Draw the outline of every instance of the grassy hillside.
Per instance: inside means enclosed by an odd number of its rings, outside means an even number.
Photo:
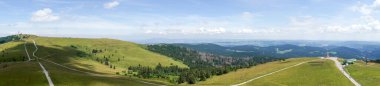
[[[353,65],[349,65],[346,69],[351,76],[362,85],[365,86],[380,86],[380,64],[376,63],[368,63],[368,65],[364,65],[366,64],[362,61],[357,61],[359,62],[355,62]]]
[[[27,40],[28,44],[28,48],[35,50],[34,49],[32,39],[37,43],[39,49],[36,55],[42,58],[46,59],[69,66],[77,68],[84,70],[94,71],[100,73],[110,73],[115,74],[115,72],[120,72],[127,69],[130,66],[138,66],[136,65],[149,66],[154,67],[160,63],[164,66],[175,65],[182,67],[188,67],[180,62],[175,61],[168,57],[158,54],[149,51],[144,49],[144,46],[129,42],[122,41],[110,39],[94,39],[72,38],[61,38],[39,37],[35,37],[37,38],[32,38]],[[109,65],[105,65],[105,59],[108,59]],[[116,67],[114,69],[108,67],[111,65]],[[98,52],[94,53],[94,50]],[[103,62],[99,61],[102,60]]]
[[[127,77],[119,76],[95,76],[83,73],[70,70],[48,63],[43,63],[49,72],[54,84],[57,86],[122,86],[128,84],[128,85],[139,86],[144,86],[149,85],[136,81],[139,79],[132,79]],[[33,61],[28,62],[5,63],[0,64],[0,81],[1,79],[0,85],[3,86],[48,86],[48,84],[44,74],[43,75],[42,71],[37,62]]]
[[[334,62],[330,60],[319,60],[311,62],[306,63],[299,66],[294,67],[274,74],[269,76],[258,79],[244,85],[247,86],[280,86],[284,85],[295,86],[353,86],[353,84],[336,68]]]
[[[44,62],[44,63],[46,66],[47,70],[49,70],[50,75],[55,85],[60,86],[121,86],[125,85],[138,86],[145,86],[150,84],[145,84],[138,81],[140,79],[134,79],[123,76],[115,76],[111,75],[99,76],[88,74],[83,73],[65,69],[61,67],[50,63]]]
[[[43,73],[36,60],[34,60],[27,62],[27,58],[24,45],[27,47],[27,50],[32,58],[35,59],[32,55],[35,49],[36,49],[33,43],[33,39],[36,43],[39,50],[34,54],[41,58],[41,62],[49,72],[52,79],[55,85],[72,86],[119,86],[128,85],[139,86],[150,85],[140,81],[146,81],[158,83],[168,83],[161,80],[143,80],[129,76],[133,74],[128,73],[128,67],[131,66],[139,66],[137,65],[154,67],[159,64],[163,66],[177,65],[183,68],[187,68],[187,66],[168,57],[146,50],[144,45],[137,44],[118,40],[106,39],[95,39],[73,38],[56,38],[31,36],[23,40],[15,40],[0,44],[0,86],[29,85],[41,86],[48,85]],[[83,72],[74,71],[55,64],[53,63],[57,63]],[[94,73],[97,75],[90,74],[88,73]],[[127,73],[127,77],[123,75]]]
[[[38,64],[39,63],[33,62],[21,62],[17,63],[4,63],[0,64],[0,86],[46,86],[48,85],[44,75],[41,70],[41,69]]]
[[[22,61],[27,60],[26,54],[24,48],[23,44],[25,43],[21,41],[16,41],[14,42],[9,42],[4,44],[0,44],[0,62],[18,61]]]
[[[267,63],[258,65],[253,67],[244,69],[240,69],[234,72],[231,72],[227,74],[219,76],[216,76],[209,79],[207,81],[201,82],[198,84],[196,85],[230,85],[235,84],[246,81],[253,78],[269,73],[274,71],[279,70],[286,67],[297,64],[301,62],[313,60],[318,58],[292,58],[282,62],[278,61],[272,62]]]
[[[226,86],[241,83],[246,81],[277,70],[303,62],[308,61],[317,60],[312,62],[307,63],[276,73],[253,81],[243,85],[250,86],[280,86],[284,85],[295,86],[314,86],[318,85],[331,86],[352,86],[351,82],[347,79],[340,72],[335,66],[333,61],[327,60],[319,60],[319,58],[293,58],[282,62],[279,61],[263,64],[246,69],[240,69],[235,72],[232,72],[224,75],[212,77],[212,78],[206,81],[198,83],[197,85],[219,85]]]

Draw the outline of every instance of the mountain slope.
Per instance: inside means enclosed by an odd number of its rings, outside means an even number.
[[[203,86],[204,85],[218,85],[225,86],[235,84],[237,84],[248,80],[274,71],[279,70],[286,67],[297,64],[301,62],[313,60],[318,59],[316,58],[292,58],[285,61],[278,61],[270,62],[263,64],[258,65],[253,67],[241,69],[225,74],[226,75],[215,76],[206,81],[198,83],[197,85]]]
[[[349,86],[353,85],[349,80],[344,77],[341,73],[335,66],[334,62],[326,59],[312,58],[292,58],[285,61],[279,61],[271,62],[263,64],[253,67],[245,69],[240,69],[234,72],[229,73],[224,75],[212,77],[210,80],[199,83],[195,85],[205,86],[203,85],[223,86],[234,85],[242,83],[247,81],[250,81],[240,86],[300,86],[316,86],[320,85],[333,86]],[[307,62],[299,65],[296,65],[303,62]],[[251,79],[255,79],[250,82]]]
[[[54,61],[58,63],[63,63],[72,62],[80,64],[76,60],[91,60],[94,62],[88,62],[89,65],[96,61],[96,59],[100,60],[108,59],[109,64],[114,65],[117,67],[126,68],[129,66],[136,66],[138,65],[155,67],[159,63],[165,66],[173,65],[177,65],[181,67],[187,67],[187,66],[168,57],[158,54],[149,51],[145,49],[143,45],[139,45],[134,43],[116,40],[110,39],[94,39],[72,38],[61,38],[41,37],[37,37],[32,39],[37,43],[37,45],[41,47],[36,54],[42,56],[47,56],[44,58]],[[75,65],[77,66],[86,68],[85,66]],[[79,58],[66,58],[68,57],[77,57]],[[82,61],[82,65],[86,65]],[[31,42],[31,39],[26,41]],[[72,59],[77,59],[73,61]]]
[[[39,86],[44,85],[48,85],[40,67],[36,64],[38,56],[40,62],[44,65],[47,71],[49,72],[53,82],[57,85],[84,86],[108,86],[123,85],[127,84],[136,86],[147,85],[152,85],[148,82],[161,83],[167,83],[161,80],[144,80],[136,78],[126,77],[127,76],[132,76],[133,73],[128,72],[128,66],[149,66],[154,67],[159,64],[163,66],[167,66],[176,65],[182,68],[187,68],[187,66],[182,63],[165,56],[146,50],[144,45],[141,45],[129,42],[110,39],[96,39],[74,38],[63,38],[41,37],[34,36],[36,37],[31,37],[21,40],[14,40],[6,42],[0,45],[0,81],[1,79],[0,85],[4,85],[8,86],[13,85],[35,85]],[[25,50],[27,50],[32,60],[29,62]],[[27,76],[38,76],[41,78],[33,78]]]
[[[380,86],[380,64],[378,63],[369,62],[367,66],[366,63],[362,61],[358,61],[351,65],[350,65],[346,67],[346,71],[350,73],[351,76],[361,84],[364,86]]]
[[[272,75],[261,78],[248,83],[241,86],[281,86],[285,85],[294,86],[354,86],[336,67],[334,62],[330,60],[324,59],[320,60],[318,60],[305,63],[295,67],[276,73]]]

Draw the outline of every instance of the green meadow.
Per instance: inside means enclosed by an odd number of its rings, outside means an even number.
[[[79,70],[91,72],[111,74],[115,74],[117,72],[127,71],[128,66],[138,66],[136,65],[149,66],[154,67],[160,63],[164,66],[175,65],[182,67],[188,67],[183,64],[168,57],[145,50],[143,45],[136,44],[134,43],[116,40],[110,39],[95,39],[73,38],[59,38],[41,37],[37,37],[33,38],[27,40],[28,44],[27,45],[28,49],[35,50],[32,40],[35,40],[36,44],[37,44],[39,49],[36,55],[43,59],[49,60],[67,66],[80,69]],[[96,59],[103,60],[108,59],[110,65],[114,66],[116,68],[110,68],[109,65],[105,65],[100,62],[97,62]],[[93,53],[93,50],[103,50],[97,53]]]
[[[259,76],[264,75],[271,72],[276,71],[289,66],[297,64],[301,62],[313,60],[319,58],[290,58],[292,59],[288,59],[285,61],[279,61],[271,62],[254,66],[250,68],[240,69],[234,72],[230,72],[230,73],[218,76],[214,76],[211,78],[203,82],[198,83],[197,85],[228,85],[237,84],[251,79]]]
[[[380,86],[380,64],[376,63],[368,63],[368,65],[364,64],[366,63],[362,61],[358,61],[351,65],[350,65],[345,68],[352,77],[358,82],[362,85],[365,86]]]
[[[223,86],[227,86],[241,83],[260,76],[294,65],[302,62],[311,61],[276,73],[271,75],[260,78],[244,84],[244,86],[352,86],[353,84],[342,74],[340,72],[335,66],[334,62],[329,60],[322,59],[316,58],[292,58],[285,61],[281,61],[271,62],[255,66],[250,68],[244,69],[240,69],[234,72],[229,73],[224,75],[212,77],[212,78],[206,81],[195,84],[202,86],[202,85]]]
[[[32,55],[36,49],[33,43],[33,39],[36,43],[39,50],[34,54],[43,60],[39,61],[45,66],[51,77],[54,84],[58,86],[126,86],[124,85],[133,86],[143,86],[150,85],[143,82],[146,82],[164,84],[171,84],[164,80],[156,79],[141,79],[129,76],[131,75],[125,76],[122,72],[126,74],[128,66],[137,66],[137,65],[154,67],[159,64],[164,66],[177,65],[180,67],[186,68],[187,66],[168,57],[146,50],[144,45],[137,44],[118,40],[106,39],[67,38],[62,38],[40,37],[35,36],[21,41],[11,41],[0,45],[0,55],[5,55],[0,57],[0,86],[41,86],[48,85],[47,81],[43,73],[36,60],[26,62],[27,58],[26,56],[24,43],[32,59],[36,59]],[[55,64],[53,63],[57,63],[70,68],[81,71],[81,72],[71,70]],[[104,61],[105,57],[109,63],[105,66],[105,62],[101,62],[100,59]]]
[[[298,66],[276,73],[272,75],[261,78],[245,84],[245,86],[353,86],[353,85],[336,67],[334,62],[330,60],[324,59],[320,59],[322,60],[319,60],[308,62]]]

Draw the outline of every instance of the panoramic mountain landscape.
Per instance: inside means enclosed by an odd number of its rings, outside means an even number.
[[[40,0],[0,0],[0,86],[380,86],[380,0],[175,0]]]

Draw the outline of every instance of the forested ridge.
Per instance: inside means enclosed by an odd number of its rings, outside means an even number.
[[[145,78],[164,78],[169,80],[170,82],[178,84],[188,82],[186,83],[193,84],[200,81],[204,81],[212,76],[225,74],[231,71],[235,71],[241,68],[247,68],[255,65],[277,60],[285,60],[283,59],[274,58],[268,57],[256,57],[236,58],[217,55],[200,52],[191,49],[169,44],[158,44],[156,45],[147,45],[147,49],[154,52],[171,57],[175,60],[180,61],[189,66],[189,68],[179,68],[178,66],[174,65],[168,67],[164,67],[159,64],[154,68],[138,65],[140,66],[132,66],[128,68],[131,72],[138,72],[134,76]]]

